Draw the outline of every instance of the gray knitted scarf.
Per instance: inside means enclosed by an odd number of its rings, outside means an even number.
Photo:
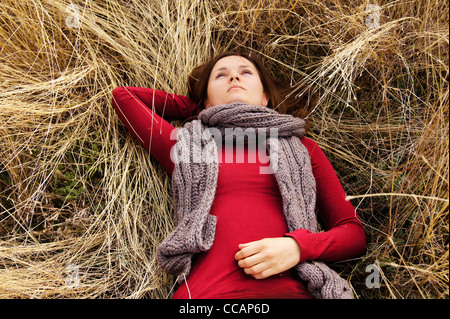
[[[175,209],[175,228],[158,247],[158,258],[163,269],[169,273],[177,275],[180,283],[185,279],[191,268],[193,254],[209,250],[213,243],[215,234],[216,217],[209,213],[214,199],[219,169],[217,147],[223,141],[237,141],[244,134],[249,137],[249,132],[255,132],[259,139],[263,138],[269,155],[271,170],[275,175],[283,201],[283,211],[289,232],[299,229],[306,229],[316,233],[318,229],[315,213],[316,187],[308,152],[300,139],[305,133],[304,120],[290,115],[284,115],[263,106],[254,106],[243,103],[230,103],[232,104],[214,106],[200,112],[198,119],[187,123],[177,131],[177,142],[171,154],[175,167],[172,177],[172,187]],[[325,264],[318,261],[301,262],[296,267],[299,277],[308,283],[308,291],[316,298],[334,299],[339,298],[353,298],[352,290],[347,282]]]

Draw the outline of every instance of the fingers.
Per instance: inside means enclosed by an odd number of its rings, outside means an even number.
[[[243,268],[245,273],[252,276],[253,278],[258,279],[264,279],[274,274],[273,269],[274,268],[271,268],[270,264],[265,262],[262,262],[258,264],[248,268]]]
[[[238,259],[238,263],[239,267],[244,268],[248,268],[253,267],[259,264],[264,261],[264,259],[262,255],[257,253],[246,257],[239,260]]]
[[[300,247],[294,238],[287,237],[283,237],[281,238],[267,238],[239,245],[239,251],[235,254],[235,258],[238,262],[239,267],[243,269],[245,273],[251,275],[257,279],[267,278],[268,277],[280,273],[293,267],[300,261]]]
[[[246,258],[239,260],[238,264],[244,271],[247,275],[251,275],[256,279],[263,279],[273,274],[270,271],[271,267],[270,263],[264,260],[260,253]]]
[[[240,250],[236,253],[235,258],[238,262],[239,267],[243,268],[245,273],[252,276],[256,279],[261,279],[266,278],[272,274],[270,271],[270,263],[266,262],[265,255],[261,253],[263,247],[260,241],[257,241],[244,244],[240,244],[239,247]]]
[[[239,246],[238,246],[240,250],[235,254],[235,259],[239,261],[240,260],[246,258],[255,254],[259,252],[260,250],[257,245],[254,244],[258,242],[249,242],[251,243],[239,244]]]

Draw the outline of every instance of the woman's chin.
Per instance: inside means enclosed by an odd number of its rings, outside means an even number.
[[[235,97],[237,98],[234,98],[230,100],[229,101],[227,104],[236,103],[245,103],[252,104],[250,103],[249,103],[247,99],[243,98]]]

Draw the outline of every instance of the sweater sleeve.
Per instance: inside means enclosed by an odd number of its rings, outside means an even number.
[[[113,90],[112,104],[120,120],[140,143],[144,147],[149,150],[151,155],[160,163],[169,174],[172,174],[174,166],[170,156],[170,152],[176,141],[171,135],[175,127],[162,118],[183,119],[192,116],[196,106],[194,102],[185,96],[172,94],[162,91],[148,88],[136,87],[118,87]]]
[[[345,192],[332,165],[318,145],[310,139],[305,138],[301,139],[310,154],[313,173],[316,180],[317,194],[317,206],[320,217],[326,230],[318,233],[313,233],[305,229],[299,229],[285,235],[294,238],[301,247],[300,262],[311,260],[321,260],[327,262],[339,261],[352,258],[360,255],[364,253],[366,245],[366,237],[364,229],[351,202],[347,201]]]

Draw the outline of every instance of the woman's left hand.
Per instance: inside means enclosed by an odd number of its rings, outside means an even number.
[[[278,274],[287,270],[298,264],[300,257],[300,246],[294,238],[290,237],[282,237],[278,238],[267,238],[260,240],[239,245],[240,250],[236,253],[235,258],[238,262],[239,266],[244,269],[245,273],[251,275],[256,279],[263,279],[273,275]]]

